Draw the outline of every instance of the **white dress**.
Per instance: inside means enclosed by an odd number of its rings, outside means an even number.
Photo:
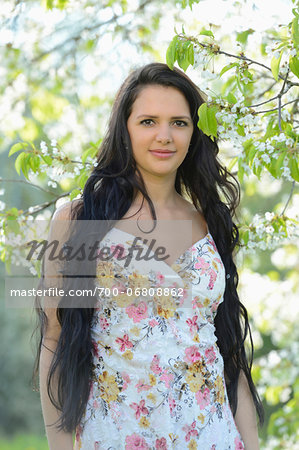
[[[214,450],[245,449],[229,405],[224,378],[223,360],[216,343],[214,320],[218,305],[222,302],[225,285],[225,269],[212,237],[209,233],[188,249],[170,266],[163,261],[133,261],[125,268],[125,260],[118,260],[116,251],[115,257],[107,262],[100,261],[97,265],[97,284],[102,290],[92,323],[93,355],[93,374],[88,404],[83,418],[76,431],[75,449],[91,450],[176,449],[191,449]],[[113,227],[101,241],[101,247],[108,246],[113,251],[117,245],[124,250],[123,257],[133,242],[135,236]]]

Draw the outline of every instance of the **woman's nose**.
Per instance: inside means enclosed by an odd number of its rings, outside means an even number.
[[[170,129],[169,125],[167,125],[159,128],[156,138],[157,142],[166,143],[168,143],[172,141],[171,129]]]

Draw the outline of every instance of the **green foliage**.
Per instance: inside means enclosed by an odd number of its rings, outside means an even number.
[[[34,435],[28,435],[22,434],[10,439],[0,439],[0,446],[1,450],[48,450],[48,445],[46,437],[41,437]]]
[[[218,108],[216,107],[211,107],[213,106],[208,107],[206,103],[204,103],[199,107],[198,112],[198,116],[199,118],[198,122],[198,126],[203,132],[203,133],[212,138],[212,139],[217,137],[217,126],[216,113],[218,112]]]
[[[253,374],[266,406],[266,427],[260,432],[265,450],[291,447],[299,429],[298,406],[298,380],[294,379],[292,367],[296,353],[293,343],[297,340],[296,313],[287,303],[299,288],[298,272],[287,264],[297,253],[298,226],[294,214],[298,200],[299,165],[298,160],[298,95],[299,61],[298,4],[293,0],[293,15],[290,23],[277,29],[264,30],[262,41],[250,49],[247,43],[256,30],[247,29],[227,35],[209,22],[201,23],[201,16],[194,17],[194,24],[188,24],[170,37],[165,60],[172,70],[175,64],[184,70],[194,69],[201,78],[200,87],[208,80],[207,100],[198,110],[198,126],[206,135],[219,142],[220,156],[242,184],[243,191],[240,232],[244,253],[242,264],[263,278],[263,286],[272,281],[272,291],[281,297],[279,308],[275,309],[271,291],[252,308],[254,336],[259,336]],[[23,4],[25,12],[16,16],[15,27],[29,35],[25,46],[16,40],[0,48],[3,71],[0,94],[3,98],[2,105],[11,104],[11,111],[7,111],[0,136],[3,151],[0,171],[5,164],[5,178],[15,179],[15,183],[7,182],[8,204],[0,210],[0,221],[6,243],[0,242],[0,257],[8,273],[16,250],[6,237],[21,234],[28,221],[52,213],[58,199],[72,200],[80,196],[94,164],[112,99],[101,94],[108,66],[131,67],[130,57],[123,53],[120,61],[116,58],[119,41],[137,47],[138,55],[155,60],[164,61],[160,43],[155,47],[152,37],[160,31],[161,5],[176,6],[176,13],[201,1],[197,0],[137,1],[132,17],[131,1],[123,0],[71,2],[67,0],[32,0]],[[39,399],[24,382],[32,367],[32,356],[27,347],[32,328],[28,320],[6,312],[1,317],[1,341],[10,343],[17,341],[19,345],[10,346],[11,350],[1,377],[5,413],[1,417],[2,428],[12,433],[19,429],[43,432]],[[29,6],[41,3],[48,18],[57,16],[50,35],[42,19],[35,21]],[[99,70],[85,82],[83,74],[86,60]],[[285,253],[285,262],[274,263],[276,249]],[[252,281],[250,295],[244,300],[250,303],[258,294]],[[19,443],[10,442],[8,448],[27,448],[25,439]],[[22,121],[17,113],[6,126],[7,117],[13,110],[21,110]],[[275,355],[277,365],[268,364],[267,355]],[[16,402],[10,403],[11,385],[16,393]],[[112,49],[106,47],[110,36],[116,44]],[[32,438],[31,447],[44,448]],[[281,317],[284,311],[289,309],[289,318]],[[284,282],[293,287],[283,292]],[[25,407],[34,403],[34,412]],[[106,26],[104,17],[112,17]],[[50,143],[54,136],[60,143]],[[0,447],[5,448],[6,443],[0,441]]]

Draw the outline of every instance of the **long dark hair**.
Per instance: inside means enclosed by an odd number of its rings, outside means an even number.
[[[99,150],[97,164],[86,183],[82,200],[73,209],[72,218],[78,220],[120,220],[129,209],[138,190],[149,204],[153,218],[156,219],[154,206],[148,195],[141,175],[136,166],[126,122],[131,113],[133,104],[141,90],[148,85],[170,86],[179,90],[188,101],[193,122],[194,128],[189,150],[176,175],[175,188],[178,193],[189,197],[196,209],[202,211],[225,267],[226,275],[226,285],[223,302],[219,305],[215,321],[217,343],[223,358],[229,399],[233,414],[236,414],[238,378],[241,370],[245,373],[251,393],[260,421],[263,422],[263,408],[251,377],[253,347],[249,323],[246,309],[239,299],[237,291],[238,276],[233,257],[234,250],[239,243],[239,231],[232,219],[239,202],[240,192],[238,182],[219,161],[217,157],[219,150],[216,142],[211,139],[198,128],[198,109],[204,100],[200,90],[183,71],[174,67],[172,71],[165,63],[151,63],[132,71],[120,88],[116,96],[106,134]],[[74,431],[82,418],[89,396],[92,359],[92,346],[90,327],[94,308],[57,308],[57,317],[61,326],[61,334],[49,373],[48,392],[53,403],[61,412],[58,428],[67,431]],[[43,335],[47,324],[45,314],[41,308],[37,307],[41,325],[41,337],[33,373],[37,374]],[[51,381],[58,376],[58,396],[56,401],[51,390]],[[249,355],[245,350],[245,340],[249,334]]]

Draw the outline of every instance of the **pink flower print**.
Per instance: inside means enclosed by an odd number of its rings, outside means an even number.
[[[146,391],[152,388],[152,386],[150,385],[145,384],[143,379],[142,379],[134,386],[138,389],[137,390],[138,393],[142,391]]]
[[[193,334],[193,333],[198,331],[199,328],[197,322],[198,316],[196,315],[191,318],[187,319],[186,322],[189,325],[190,329],[190,333]]]
[[[156,277],[157,275],[157,286],[159,286],[163,284],[165,279],[164,275],[160,272],[157,272]]]
[[[98,441],[97,440],[94,444],[94,450],[100,450],[101,449],[100,446],[100,442]]]
[[[99,320],[100,320],[100,327],[105,330],[109,327],[109,324],[106,318],[105,317],[101,316]]]
[[[158,325],[158,323],[156,319],[153,319],[149,321],[150,328],[151,327],[153,328]]]
[[[126,372],[122,372],[121,375],[122,378],[124,382],[122,387],[122,391],[123,391],[127,388],[128,384],[132,381],[131,380],[129,376]]]
[[[200,409],[204,409],[210,402],[210,392],[208,388],[205,388],[204,392],[202,392],[199,390],[195,395],[198,405],[199,403]]]
[[[141,414],[146,415],[150,412],[148,410],[145,406],[145,401],[144,399],[140,401],[139,404],[138,404],[134,402],[130,404],[130,407],[134,409],[135,411],[135,415],[136,419],[139,419]]]
[[[171,395],[170,393],[168,400],[171,417],[173,414],[174,410],[176,406],[176,403],[174,399]]]
[[[154,354],[152,362],[150,367],[152,371],[156,374],[161,374],[162,370],[162,369],[159,365],[159,358],[156,354],[155,356]]]
[[[205,357],[208,364],[212,364],[215,360],[216,358],[216,354],[213,347],[211,347],[205,350]]]
[[[200,257],[198,257],[197,261],[194,266],[196,268],[194,269],[199,269],[202,274],[204,274],[209,270],[210,266],[210,265],[204,258]]]
[[[128,334],[124,334],[123,338],[118,337],[115,341],[117,342],[115,343],[121,344],[120,349],[121,352],[124,352],[127,346],[128,349],[133,347],[133,344],[130,340],[129,342],[129,338]]]
[[[133,319],[134,323],[139,322],[147,317],[147,306],[145,302],[143,300],[142,303],[141,301],[137,307],[136,307],[133,305],[128,306],[126,309],[126,313],[127,313],[129,317]]]
[[[98,346],[96,341],[92,340],[92,349],[94,356],[98,358],[99,356],[99,351]]]
[[[170,373],[167,372],[167,370],[164,370],[160,376],[160,380],[164,381],[165,383],[165,385],[168,389],[170,386],[170,380],[171,382],[174,378],[174,375]]]
[[[238,436],[235,439],[234,444],[235,442],[235,450],[244,450],[244,447],[241,441]]]
[[[203,305],[200,301],[200,299],[197,295],[192,301],[192,306],[194,310],[196,307],[201,308],[203,307]]]
[[[157,450],[167,450],[167,442],[165,438],[163,437],[160,439],[156,439],[155,448]]]
[[[192,426],[186,425],[183,427],[183,431],[187,432],[186,433],[185,439],[186,441],[187,443],[190,440],[191,436],[198,436],[198,431],[194,428],[196,427],[196,423],[195,421],[190,425]]]
[[[131,435],[126,437],[126,443],[125,450],[136,450],[134,449],[141,450],[149,450],[149,447],[144,438],[135,433]]]
[[[215,244],[213,240],[214,239],[209,239],[208,237],[208,241],[212,246],[215,252],[217,252],[217,249]]]
[[[187,362],[191,363],[195,363],[197,361],[201,359],[201,356],[197,346],[193,345],[195,346],[187,347],[189,348],[185,349],[185,356],[184,360]]]
[[[97,400],[94,400],[93,404],[93,408],[97,409],[99,406],[99,404]]]
[[[120,294],[124,292],[126,292],[126,287],[123,283],[119,283],[117,284],[116,284],[111,287],[111,291],[114,292],[114,290],[117,290],[117,293]]]
[[[212,303],[211,307],[211,311],[212,313],[216,311],[218,307],[219,303],[220,302],[216,301]]]
[[[117,258],[121,258],[125,256],[126,256],[125,248],[123,244],[119,244],[115,245],[111,245],[110,249],[111,253],[109,254],[113,255],[113,257],[117,259]],[[115,250],[115,254],[114,252]]]
[[[80,439],[80,437],[83,430],[81,425],[78,425],[76,429],[75,439],[77,443]]]
[[[215,281],[216,281],[217,277],[217,274],[216,273],[212,268],[209,273],[210,279],[208,287],[208,289],[213,289]]]

